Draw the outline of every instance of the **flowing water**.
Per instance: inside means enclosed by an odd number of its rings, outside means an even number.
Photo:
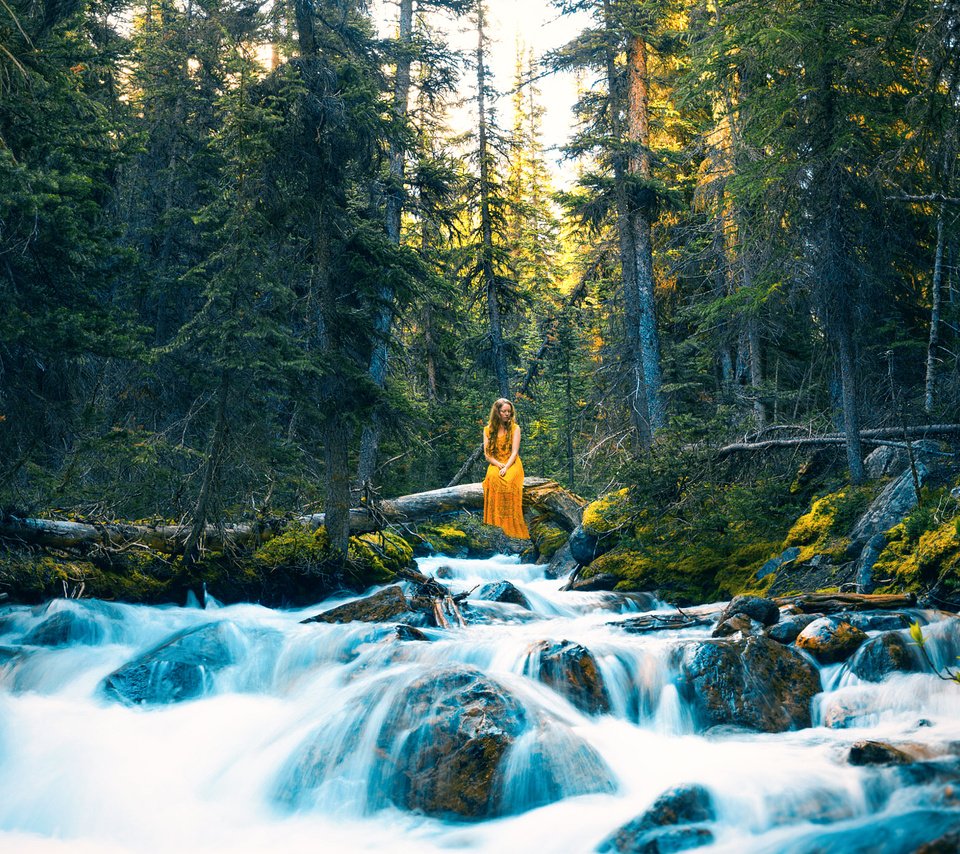
[[[588,852],[672,786],[698,783],[710,790],[716,809],[711,852],[913,852],[920,842],[960,826],[957,795],[944,781],[959,780],[960,686],[923,674],[894,674],[878,685],[859,681],[843,664],[824,668],[812,728],[772,735],[735,730],[699,732],[676,686],[679,646],[709,636],[710,626],[631,635],[616,624],[646,607],[670,607],[614,594],[565,592],[539,568],[502,557],[489,560],[423,559],[420,570],[430,575],[444,563],[446,582],[454,592],[506,577],[524,593],[532,607],[469,600],[475,624],[448,630],[423,628],[430,642],[399,641],[394,624],[301,624],[302,619],[349,600],[345,598],[299,611],[277,611],[250,605],[157,608],[55,599],[42,608],[8,607],[0,611],[0,852],[406,851]],[[432,818],[396,807],[398,745],[410,736],[397,712],[430,674],[454,670],[483,675],[510,696],[524,723],[496,778],[505,816],[476,823]],[[205,670],[186,701],[129,705],[106,687],[108,675],[177,634],[211,625],[220,660]],[[577,642],[594,654],[607,689],[609,713],[585,714],[538,679],[541,640]],[[845,757],[851,743],[865,738],[921,745],[931,759],[910,777],[899,769],[850,766]],[[928,646],[941,665],[951,663],[960,646],[956,620],[926,612]],[[144,668],[139,685],[161,701],[174,674],[167,663]],[[823,725],[841,714],[845,729]]]

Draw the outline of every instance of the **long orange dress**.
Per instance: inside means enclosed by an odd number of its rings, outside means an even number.
[[[522,513],[522,502],[524,475],[522,462],[519,455],[504,477],[500,477],[498,466],[489,465],[483,482],[484,502],[484,523],[501,527],[508,536],[515,538],[529,539],[529,532]],[[489,439],[488,427],[484,427],[484,433],[488,438],[488,450],[494,458],[504,463],[508,460],[512,452],[512,435],[498,444],[499,435]],[[512,429],[518,430],[517,424]]]

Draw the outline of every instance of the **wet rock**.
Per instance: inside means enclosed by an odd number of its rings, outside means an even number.
[[[905,635],[899,632],[888,632],[869,639],[859,647],[849,664],[850,670],[859,678],[865,681],[880,682],[889,674],[895,672],[922,672],[925,668],[920,655]]]
[[[569,542],[567,542],[554,554],[549,563],[545,572],[546,577],[554,579],[568,576],[576,570],[579,565],[577,561],[573,558]]]
[[[856,557],[854,578],[857,592],[864,593],[872,593],[876,586],[873,574],[874,567],[887,542],[886,534],[882,532],[873,535],[866,541],[853,541],[861,543],[862,547]]]
[[[860,612],[844,611],[837,614],[836,617],[849,623],[853,626],[865,632],[874,631],[894,631],[908,628],[914,620],[902,612]]]
[[[765,562],[756,572],[755,577],[759,580],[777,571],[786,565],[794,561],[799,555],[801,551],[799,547],[793,546],[786,549],[779,555]]]
[[[739,725],[766,732],[778,732],[811,726],[811,700],[821,689],[819,673],[803,656],[793,650],[765,637],[749,637],[735,641],[720,640],[691,643],[684,648],[678,684],[681,695],[690,703],[701,728],[726,724]]]
[[[715,821],[716,815],[711,795],[704,787],[697,785],[688,785],[669,790],[660,796],[648,810],[620,828],[598,846],[597,852],[616,852],[620,854],[657,854],[691,849],[713,843],[713,834],[708,828],[693,826],[701,823]]]
[[[767,636],[776,641],[785,645],[793,643],[801,632],[809,625],[819,618],[815,615],[803,614],[799,614],[782,619],[783,620],[768,630]]]
[[[764,626],[760,623],[745,614],[737,613],[721,621],[715,628],[712,633],[712,637],[720,638],[733,636],[739,634],[740,636],[757,635],[763,632]]]
[[[418,810],[430,816],[481,819],[501,814],[503,809],[495,782],[498,770],[510,747],[526,728],[527,718],[523,706],[498,684],[478,671],[468,668],[451,668],[428,674],[410,684],[394,704],[389,719],[391,724],[381,732],[377,746],[389,755],[396,747],[395,740],[402,734],[391,786],[391,799],[407,810]]]
[[[772,825],[786,825],[807,822],[818,824],[827,824],[853,817],[857,813],[854,804],[840,791],[825,789],[809,790],[802,786],[779,792],[767,805],[769,819]]]
[[[339,606],[302,621],[302,623],[322,622],[329,623],[344,623],[356,621],[369,622],[387,622],[409,616],[411,612],[410,604],[399,585],[387,587],[368,597]]]
[[[884,532],[900,522],[916,506],[917,498],[912,473],[907,469],[895,480],[890,482],[870,505],[854,526],[850,536],[850,540],[868,540],[877,534]],[[929,474],[927,466],[921,461],[916,462],[917,475],[922,487]]]
[[[843,661],[856,651],[867,639],[866,633],[852,626],[848,622],[832,617],[822,617],[809,624],[797,637],[795,642],[797,647],[808,652],[822,664],[828,664]]]
[[[612,591],[621,579],[611,573],[599,573],[588,578],[574,578],[567,589],[582,592],[605,591]]]
[[[56,612],[35,627],[23,638],[22,643],[26,645],[52,647],[61,647],[73,645],[97,645],[104,639],[104,628],[88,615],[78,612],[65,610]]]
[[[571,557],[580,565],[587,565],[614,546],[614,541],[604,537],[587,533],[581,524],[571,532],[568,542]]]
[[[854,743],[851,747],[848,756],[848,763],[855,766],[901,764],[909,764],[914,760],[907,754],[891,745],[884,742],[866,740]]]
[[[430,641],[424,632],[419,629],[409,625],[401,623],[396,626],[396,636],[398,640],[405,641]]]
[[[202,696],[211,689],[213,675],[237,661],[242,650],[243,640],[237,628],[231,622],[223,621],[183,631],[112,673],[102,683],[102,691],[110,698],[129,705],[174,703]]]
[[[922,844],[915,850],[914,854],[956,854],[960,849],[960,830],[951,831],[936,839],[926,843]]]
[[[654,631],[673,630],[678,630],[701,625],[709,625],[714,621],[708,618],[687,614],[645,614],[638,617],[633,617],[617,622],[612,622],[607,625],[617,626],[628,632],[641,634]]]
[[[590,651],[581,645],[566,641],[557,642],[543,641],[535,645],[531,651],[538,678],[562,695],[581,710],[592,714],[609,712],[610,701],[596,660]]]
[[[441,565],[436,569],[435,574],[436,577],[442,579],[451,579],[454,575],[454,571],[449,565]]]
[[[524,594],[509,581],[502,580],[483,585],[477,593],[475,597],[482,600],[513,604],[530,610],[530,605]]]
[[[723,610],[719,619],[720,624],[738,614],[743,614],[765,626],[775,625],[780,620],[780,610],[776,603],[772,600],[760,597],[740,595],[731,600]]]

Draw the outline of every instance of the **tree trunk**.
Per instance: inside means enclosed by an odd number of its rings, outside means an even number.
[[[226,443],[226,436],[228,428],[226,413],[229,390],[229,376],[224,368],[221,372],[217,396],[217,407],[213,432],[204,469],[204,473],[189,535],[184,546],[184,558],[187,565],[195,563],[200,553],[203,535],[206,529],[211,502],[215,492],[217,477]]]
[[[491,189],[489,132],[486,109],[486,95],[487,73],[485,56],[486,42],[484,1],[477,0],[477,47],[476,54],[478,129],[478,146],[480,177],[479,185],[481,228],[481,271],[487,306],[492,359],[499,398],[509,398],[509,383],[494,262],[493,231],[490,205]]]
[[[944,253],[944,233],[945,205],[942,201],[938,210],[936,230],[937,236],[933,275],[931,286],[931,313],[926,365],[924,409],[928,414],[933,411],[935,403],[936,383],[939,343],[939,331],[941,315],[943,257]]]
[[[653,190],[648,188],[640,201],[634,201],[630,207],[630,222],[633,235],[637,294],[639,312],[637,333],[642,357],[648,409],[652,433],[661,428],[665,422],[665,412],[662,396],[662,378],[660,345],[655,312],[655,290],[652,253],[652,226]],[[649,181],[652,173],[649,148],[649,87],[646,44],[642,36],[634,36],[631,40],[627,58],[627,140],[633,149],[627,166],[631,175]]]
[[[641,448],[647,450],[651,447],[653,430],[647,388],[642,347],[640,342],[641,310],[637,281],[635,233],[631,227],[630,204],[627,182],[628,164],[622,151],[616,150],[612,155],[621,277],[624,300],[625,339],[624,346],[624,360],[628,366],[629,385],[626,396],[634,434]],[[620,80],[616,65],[614,48],[610,41],[614,36],[615,22],[609,0],[603,0],[604,21],[608,37],[605,60],[608,90],[610,133],[616,144],[624,139],[621,116],[624,111]]]
[[[845,442],[849,470],[852,483],[861,484],[866,480],[860,434],[858,405],[856,393],[855,365],[852,338],[849,329],[843,328],[838,331],[838,347]]]
[[[394,86],[393,115],[398,125],[407,120],[411,76],[413,21],[413,0],[400,0],[398,56]],[[378,388],[384,388],[388,371],[389,341],[395,308],[393,288],[386,284],[382,284],[378,296],[380,301],[374,321],[374,342],[369,365],[370,377]],[[394,245],[400,245],[405,173],[404,153],[400,145],[395,141],[390,144],[389,161],[389,183],[387,189],[385,223],[387,238]],[[357,480],[360,487],[372,483],[375,477],[380,439],[383,427],[383,417],[377,407],[362,430]]]

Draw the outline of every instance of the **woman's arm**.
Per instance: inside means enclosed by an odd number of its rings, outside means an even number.
[[[519,426],[515,424],[513,432],[511,455],[505,463],[501,464],[497,463],[500,467],[500,473],[503,477],[518,457],[521,436]]]

